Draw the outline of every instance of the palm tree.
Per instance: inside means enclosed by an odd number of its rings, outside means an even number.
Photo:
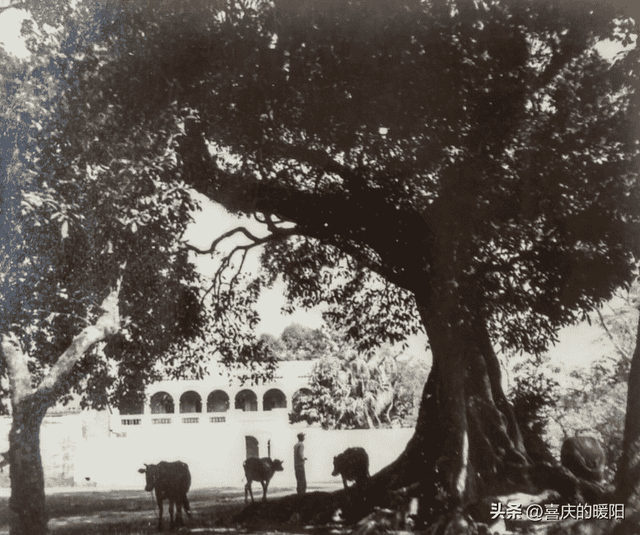
[[[342,351],[340,355],[324,357],[317,362],[311,381],[311,393],[303,397],[291,416],[292,421],[304,420],[310,423],[321,422],[324,428],[373,428],[392,423],[394,409],[398,410],[400,393],[398,389],[400,377],[396,360],[399,354],[393,354],[389,348],[383,348],[377,352],[359,353],[352,350]]]

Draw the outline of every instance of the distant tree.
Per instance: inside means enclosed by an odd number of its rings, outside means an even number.
[[[284,329],[279,338],[281,344],[283,349],[279,356],[280,360],[312,360],[320,358],[330,352],[332,346],[330,341],[325,333],[322,329],[314,329],[297,323],[293,323]]]
[[[350,349],[339,354],[323,357],[316,363],[310,379],[310,393],[299,395],[289,416],[292,423],[305,421],[309,424],[319,423],[324,429],[366,429],[399,425],[407,425],[406,421],[413,412],[415,392],[408,387],[409,381],[403,376],[397,361],[397,356],[387,346],[365,356]],[[422,390],[423,384],[416,385],[418,391]]]
[[[284,347],[279,338],[270,333],[263,333],[257,338],[267,346],[277,355],[284,351]]]
[[[398,379],[395,385],[397,394],[398,404],[406,407],[405,415],[401,420],[402,425],[412,427],[417,424],[418,416],[418,409],[420,405],[423,391],[431,366],[429,362],[424,359],[422,355],[408,353],[404,351],[402,356],[396,360],[398,370],[397,375]]]
[[[321,358],[330,352],[331,345],[323,330],[319,329],[314,329],[295,323],[293,323],[284,329],[280,336],[277,337],[269,333],[263,333],[258,338],[263,343],[273,352],[274,358],[280,361],[301,360],[313,360]]]

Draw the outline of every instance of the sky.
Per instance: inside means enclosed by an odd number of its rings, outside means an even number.
[[[20,35],[21,24],[26,16],[26,11],[13,8],[9,8],[0,13],[0,41],[4,46],[5,50],[9,51],[16,56],[22,58],[26,57],[28,53]],[[0,0],[0,8],[4,4]]]
[[[184,237],[189,243],[201,249],[208,249],[213,239],[238,226],[243,226],[255,235],[259,237],[266,235],[265,227],[252,218],[234,216],[219,205],[210,201],[202,196],[194,194],[202,209],[193,215],[194,221]],[[257,328],[257,333],[268,333],[279,336],[286,327],[294,322],[313,328],[322,327],[323,321],[318,310],[309,311],[299,310],[290,315],[281,313],[282,308],[285,304],[284,287],[283,282],[276,282],[273,289],[265,291],[258,302],[258,310],[260,314],[261,321]],[[203,255],[196,259],[196,263],[203,274],[212,274],[217,262],[208,255]],[[259,250],[254,250],[250,255],[245,263],[245,267],[248,272],[255,272],[259,266]],[[240,243],[230,239],[221,244],[220,251],[228,251],[233,243]]]

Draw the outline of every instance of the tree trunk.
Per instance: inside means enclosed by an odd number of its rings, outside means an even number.
[[[443,425],[440,432],[444,434],[437,462],[445,466],[448,477],[446,488],[452,500],[452,506],[476,501],[484,494],[507,491],[510,484],[524,482],[523,476],[528,464],[527,458],[518,428],[501,386],[499,365],[491,344],[484,322],[478,317],[463,317],[458,313],[446,315],[430,315],[421,310],[431,345],[434,363],[432,373],[435,379],[436,402]],[[431,429],[422,431],[432,435],[436,430]]]
[[[626,414],[622,456],[619,462],[616,478],[616,502],[626,504],[626,516],[640,511],[640,318],[639,316],[635,351],[632,357],[629,375]]]
[[[9,438],[10,442],[10,465],[11,495],[9,504],[11,512],[10,521],[10,531],[12,535],[39,535],[47,533],[47,518],[45,504],[44,477],[40,449],[40,429],[47,407],[37,395],[33,395],[13,405],[13,420]]]
[[[424,389],[415,434],[398,460],[376,475],[375,479],[388,488],[396,488],[421,483],[420,494],[426,505],[422,508],[426,518],[479,501],[484,496],[534,488],[528,478],[530,465],[514,415],[501,386],[500,367],[484,323],[476,318],[460,318],[455,315],[432,315],[421,309],[433,355],[433,366]]]
[[[11,489],[10,508],[11,512],[10,525],[11,535],[41,535],[48,532],[45,505],[44,478],[40,448],[40,428],[47,409],[55,404],[60,392],[60,385],[75,365],[92,346],[118,331],[120,327],[118,300],[122,277],[101,303],[102,314],[93,325],[89,325],[74,337],[70,345],[57,360],[35,389],[32,384],[28,355],[23,351],[18,337],[13,334],[2,335],[0,347],[7,366],[11,389],[12,423],[10,434],[10,467]]]

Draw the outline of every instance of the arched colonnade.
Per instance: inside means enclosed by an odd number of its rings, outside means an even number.
[[[220,388],[204,391],[202,389],[185,387],[181,391],[161,385],[157,390],[150,392],[146,402],[120,409],[121,424],[125,426],[140,425],[149,418],[151,423],[156,425],[169,424],[179,421],[186,424],[206,422],[213,423],[225,423],[230,419],[248,417],[260,417],[260,413],[269,413],[262,415],[268,419],[291,410],[291,402],[300,392],[308,392],[307,388],[299,388],[292,392],[285,392],[286,389],[279,386],[269,385],[261,388],[241,387],[230,391]]]

